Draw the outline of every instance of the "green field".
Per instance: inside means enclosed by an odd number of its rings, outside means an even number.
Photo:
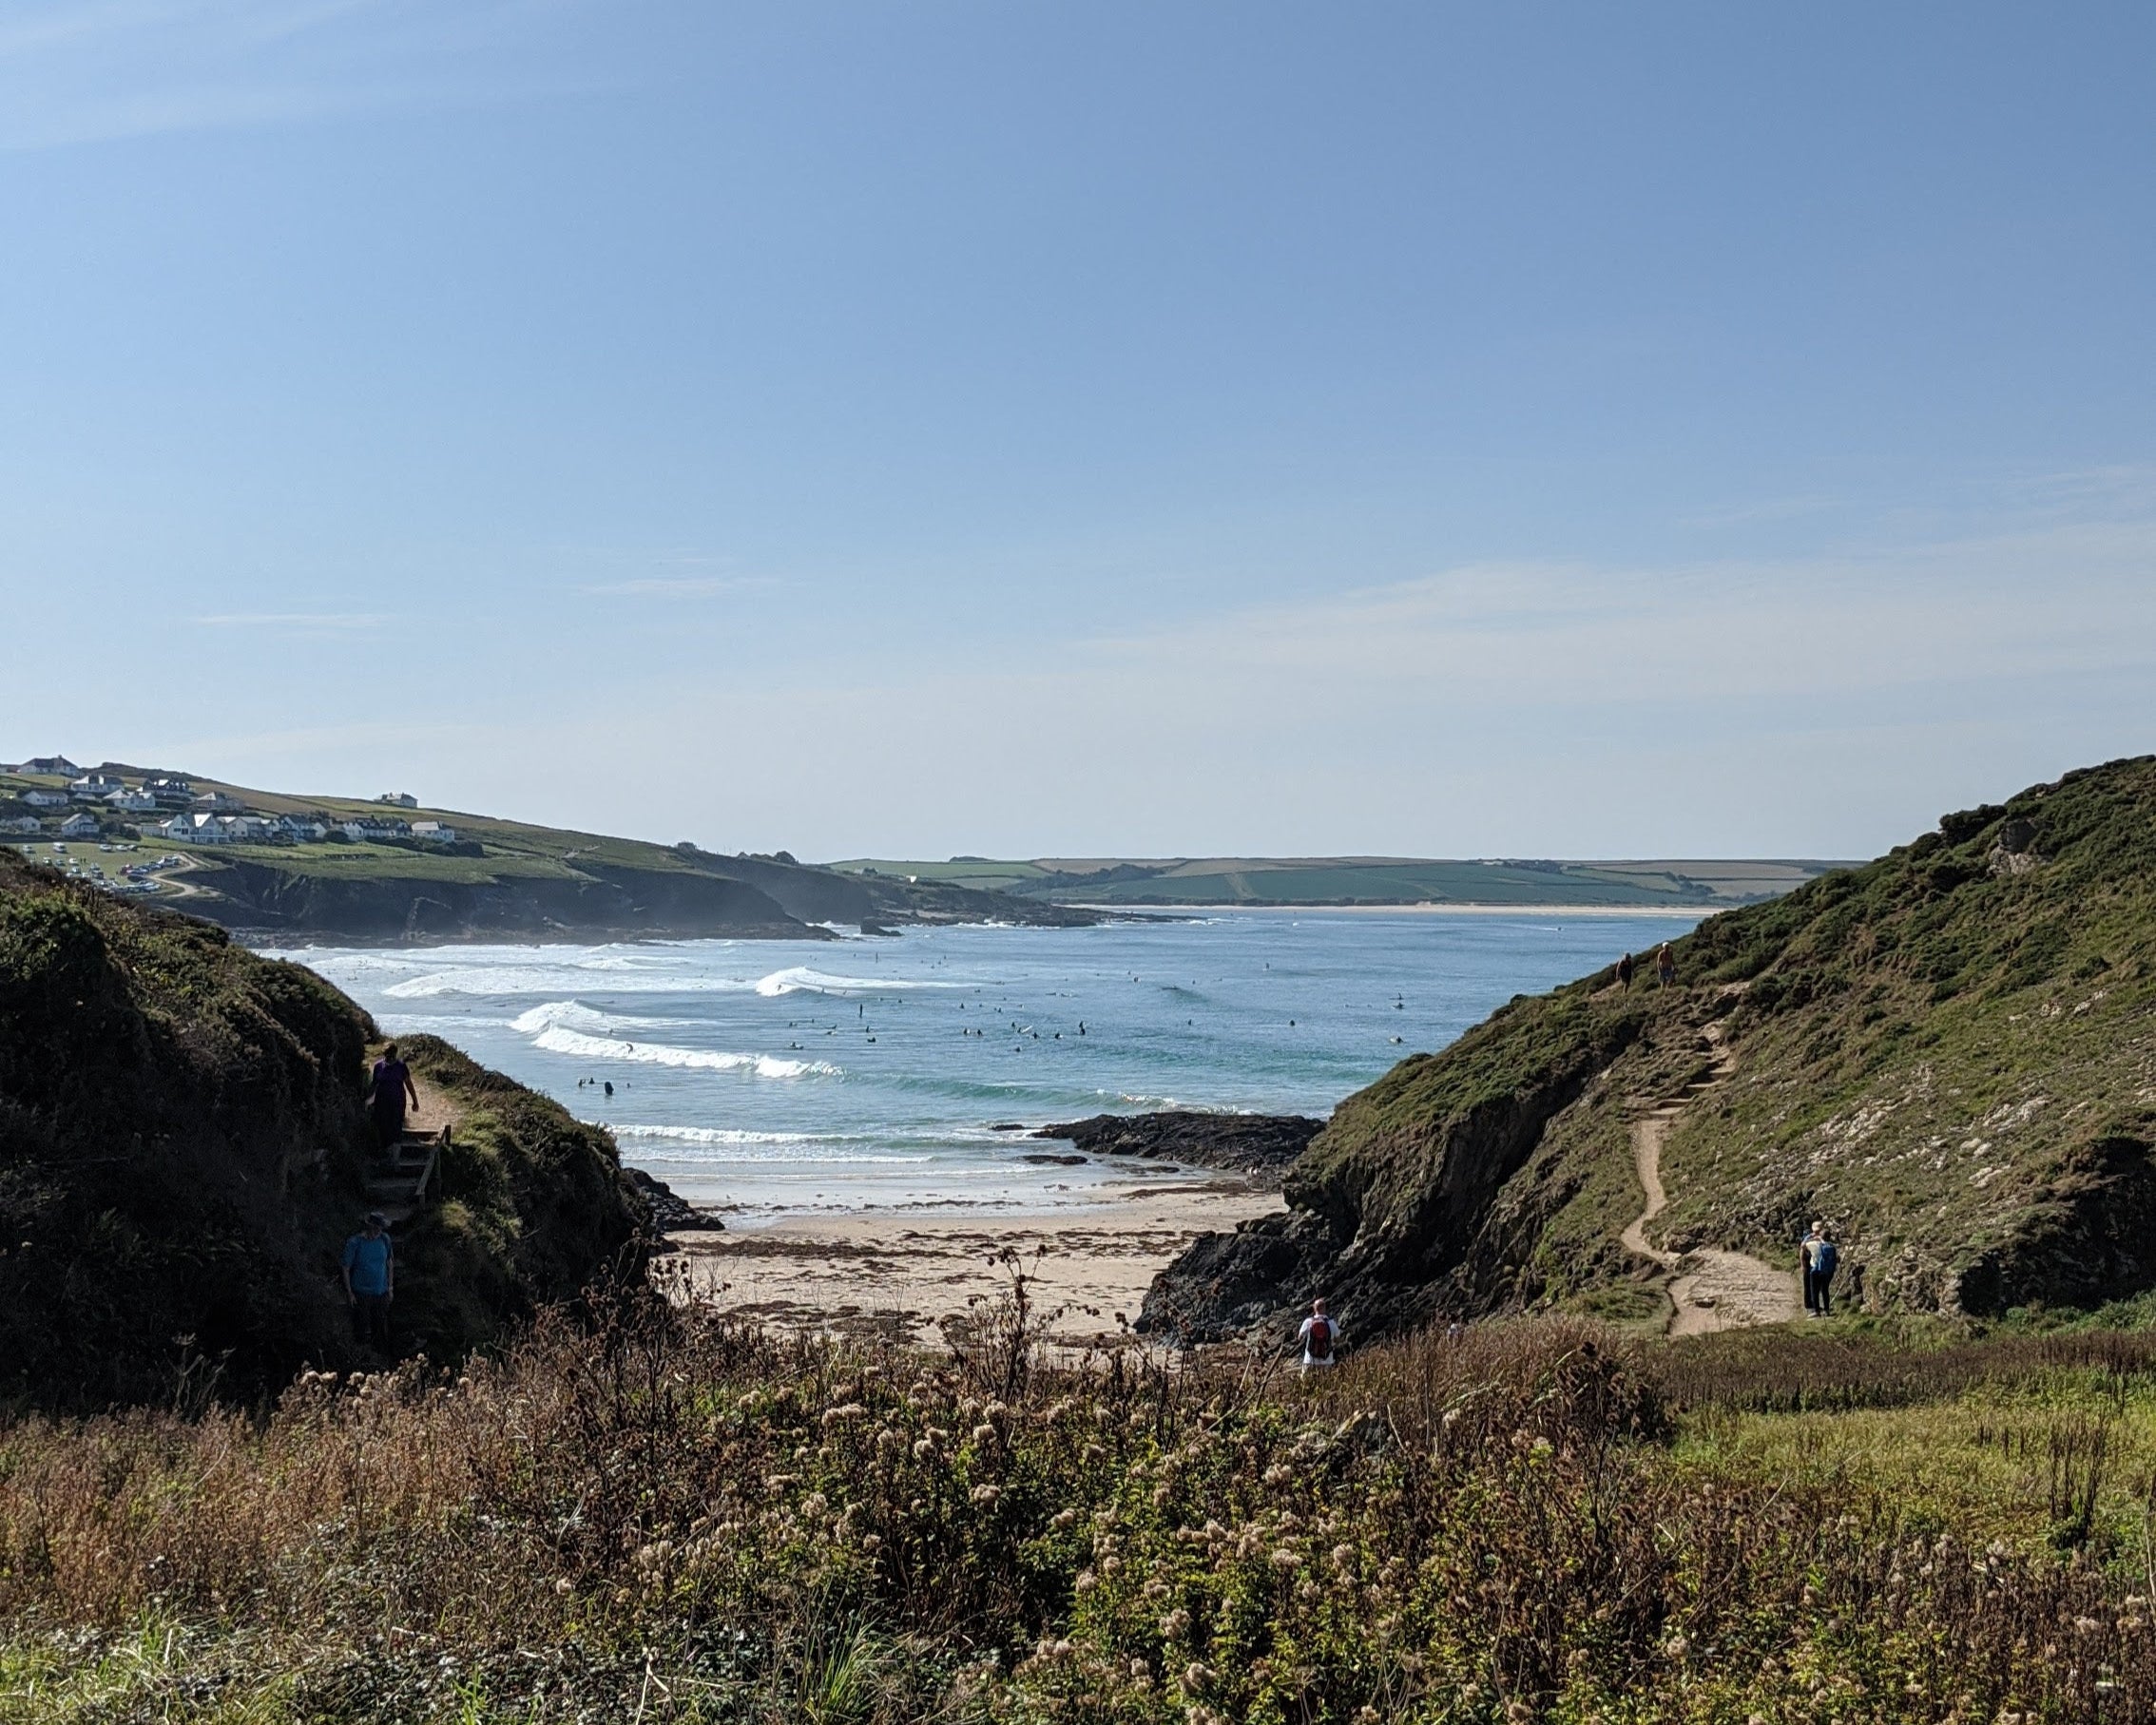
[[[1838,865],[1806,860],[1483,861],[1374,857],[1007,860],[961,857],[941,862],[858,858],[832,865],[843,871],[949,883],[1066,903],[1126,905],[1500,905],[1713,910],[1778,895]]]

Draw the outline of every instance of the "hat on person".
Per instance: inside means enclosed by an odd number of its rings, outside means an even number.
[[[387,1228],[387,1219],[384,1214],[378,1210],[368,1213],[364,1219],[367,1225]]]

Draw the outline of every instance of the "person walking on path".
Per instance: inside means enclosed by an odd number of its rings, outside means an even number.
[[[367,1098],[379,1146],[386,1152],[392,1152],[403,1134],[408,1103],[414,1112],[420,1103],[407,1064],[399,1058],[397,1045],[390,1043],[373,1067]]]
[[[1674,987],[1676,980],[1676,964],[1672,947],[1667,941],[1661,945],[1656,955],[1657,977],[1659,985],[1665,988]]]
[[[1819,1275],[1819,1252],[1825,1244],[1823,1222],[1814,1221],[1800,1244],[1800,1263],[1804,1307],[1807,1315],[1819,1315],[1823,1311],[1821,1286]]]
[[[1616,966],[1616,979],[1622,990],[1628,991],[1635,973],[1636,966],[1634,956],[1627,951],[1622,955]]]
[[[1811,1255],[1811,1280],[1818,1315],[1824,1316],[1831,1315],[1831,1285],[1838,1267],[1838,1253],[1832,1227],[1824,1224],[1816,1225]]]
[[[394,1295],[395,1264],[393,1240],[387,1232],[386,1219],[379,1211],[367,1214],[361,1232],[347,1238],[341,1256],[342,1277],[358,1341],[387,1354],[390,1345],[389,1308]]]
[[[1313,1300],[1310,1315],[1301,1321],[1297,1337],[1302,1349],[1300,1367],[1305,1373],[1313,1369],[1331,1369],[1336,1363],[1336,1348],[1339,1333],[1339,1322],[1328,1314],[1324,1298]]]

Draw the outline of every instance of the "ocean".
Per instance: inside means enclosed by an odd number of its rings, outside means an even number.
[[[615,1133],[624,1156],[696,1201],[729,1206],[744,1223],[804,1213],[914,1208],[1010,1214],[1088,1206],[1137,1172],[1128,1161],[1065,1166],[1026,1159],[1060,1149],[1010,1130],[1102,1113],[1187,1107],[1320,1115],[1413,1051],[1440,1048],[1515,993],[1539,991],[1690,930],[1689,915],[1239,910],[1085,929],[937,928],[828,942],[716,941],[276,950],[318,970],[372,1011],[387,1033],[433,1032]]]

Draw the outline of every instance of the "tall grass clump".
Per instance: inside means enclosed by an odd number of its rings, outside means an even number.
[[[1231,1356],[1171,1370],[1134,1353],[1056,1368],[1035,1352],[1022,1317],[974,1327],[971,1347],[952,1355],[780,1338],[646,1299],[623,1299],[590,1325],[549,1314],[503,1355],[451,1377],[415,1362],[389,1374],[301,1377],[271,1409],[24,1419],[0,1434],[0,1718],[1102,1720],[1138,1721],[2128,1719],[2156,1709],[2156,1663],[2144,1600],[2082,1555],[2017,1554],[1914,1523],[1890,1496],[1749,1485],[1669,1465],[1670,1398],[1638,1359],[1586,1327],[1530,1323],[1408,1340],[1306,1381]]]

